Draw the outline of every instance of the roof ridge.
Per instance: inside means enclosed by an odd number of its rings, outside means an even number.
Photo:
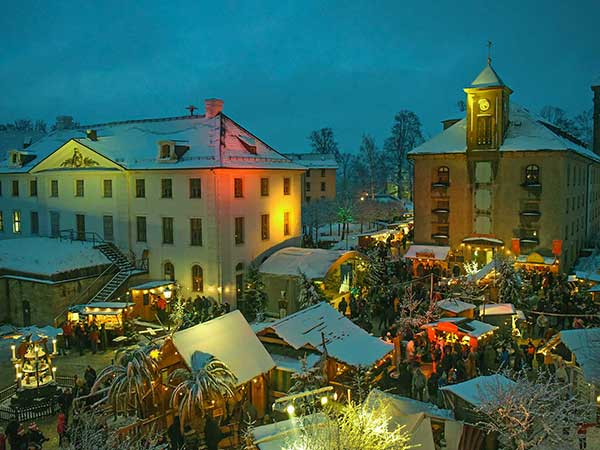
[[[205,118],[205,114],[199,115],[194,115],[178,116],[158,118],[137,119],[133,119],[121,121],[117,121],[85,125],[81,125],[77,127],[73,128],[73,130],[84,130],[96,127],[112,126],[128,124],[139,123],[160,122],[180,120],[189,119],[196,119]]]

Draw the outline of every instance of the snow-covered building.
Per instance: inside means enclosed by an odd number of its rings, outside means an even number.
[[[489,263],[496,251],[523,257],[536,253],[536,260],[550,267],[557,261],[563,271],[570,267],[587,241],[600,231],[600,142],[593,149],[572,135],[511,101],[512,90],[505,84],[489,63],[466,89],[466,117],[461,120],[444,121],[444,131],[408,153],[415,166],[415,243],[450,247],[457,262],[475,260],[482,266]],[[600,122],[600,85],[594,88],[595,120]]]
[[[348,319],[327,303],[323,302],[273,322],[266,322],[253,325],[254,330],[275,361],[280,361],[272,379],[275,391],[286,392],[290,387],[290,372],[300,371],[299,363],[295,363],[296,369],[290,363],[306,356],[308,369],[315,365],[324,353],[327,357],[327,366],[325,370],[329,381],[341,382],[350,371],[361,366],[372,367],[380,363],[393,352],[393,346],[371,335]]]
[[[127,257],[145,261],[151,279],[174,280],[182,287],[184,296],[208,295],[234,305],[243,287],[243,274],[249,263],[256,259],[260,261],[278,248],[299,243],[301,232],[301,178],[306,168],[276,151],[223,113],[221,100],[208,99],[205,114],[107,123],[54,131],[26,148],[10,148],[0,162],[0,239],[28,236],[46,236],[110,242]]]

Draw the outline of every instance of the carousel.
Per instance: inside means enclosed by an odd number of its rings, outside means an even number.
[[[17,386],[16,392],[11,401],[12,407],[27,406],[32,406],[32,403],[45,400],[52,398],[56,395],[57,388],[56,379],[56,368],[53,364],[52,359],[57,353],[56,339],[52,339],[52,354],[47,350],[48,338],[33,341],[31,337],[22,341],[18,346],[11,345],[12,361],[15,371]]]

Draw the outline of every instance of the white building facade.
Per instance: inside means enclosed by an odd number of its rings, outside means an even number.
[[[222,113],[222,101],[206,100],[207,112],[203,115],[109,123],[53,132],[25,150],[11,149],[0,163],[0,239],[37,235],[113,242],[122,252],[138,261],[146,257],[150,279],[174,279],[182,286],[184,296],[206,295],[235,305],[243,287],[243,274],[253,260],[260,262],[272,252],[284,246],[298,244],[301,236],[301,177],[305,168],[277,152]]]

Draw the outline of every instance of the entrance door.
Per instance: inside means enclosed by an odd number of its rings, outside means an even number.
[[[80,240],[85,240],[85,215],[81,214],[76,214],[76,227],[77,239]]]
[[[31,316],[30,305],[29,301],[25,300],[22,303],[23,322],[23,326],[27,327],[31,325]]]

